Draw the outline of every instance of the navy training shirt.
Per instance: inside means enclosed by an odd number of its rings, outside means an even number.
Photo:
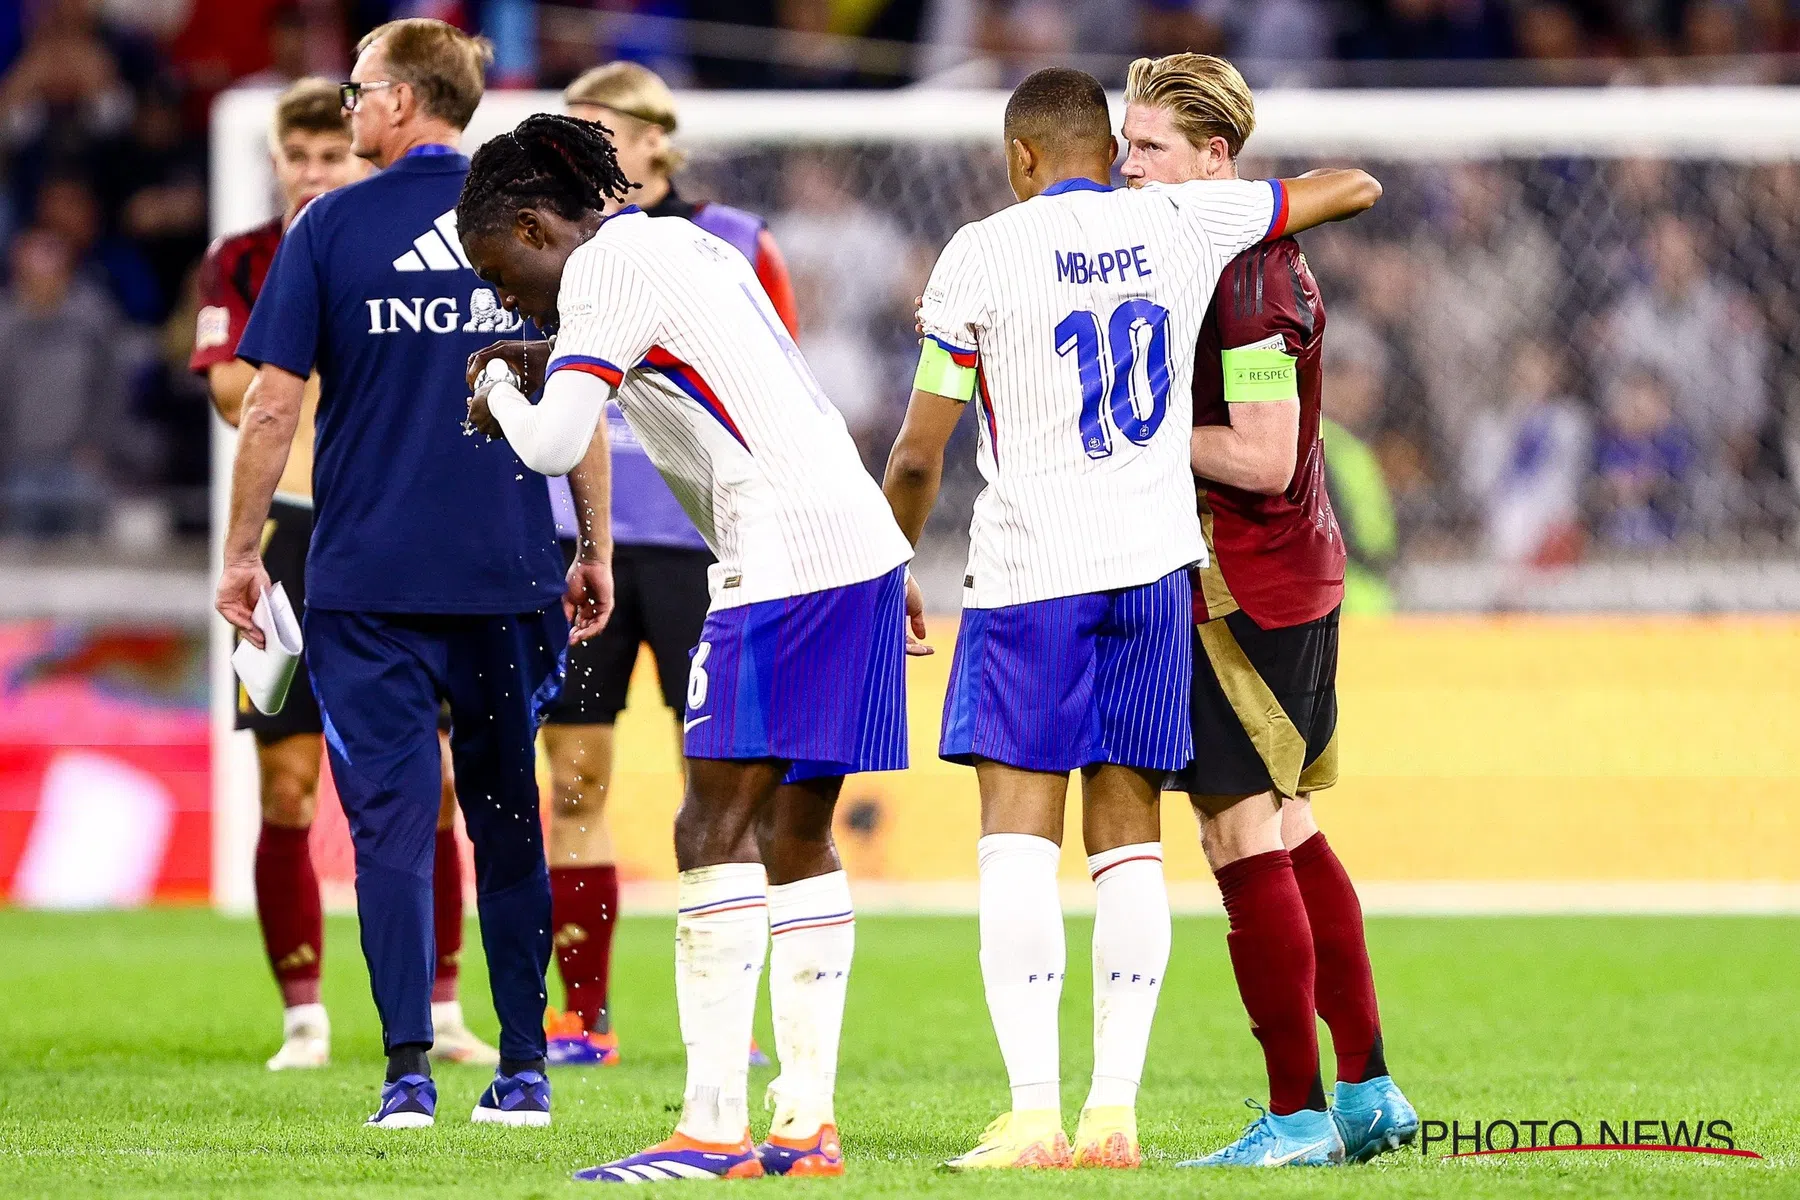
[[[314,458],[315,523],[307,565],[307,604],[320,609],[415,613],[515,613],[545,608],[563,595],[563,572],[543,477],[525,467],[506,443],[464,434],[467,355],[504,336],[521,336],[522,321],[500,308],[496,294],[469,269],[456,234],[454,209],[470,163],[453,149],[433,146],[415,149],[382,172],[314,200],[291,225],[279,248],[239,346],[239,357],[305,377],[316,367],[321,379]]]

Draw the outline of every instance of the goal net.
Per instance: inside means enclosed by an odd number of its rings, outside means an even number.
[[[1385,199],[1369,216],[1301,238],[1328,303],[1326,414],[1335,422],[1332,489],[1365,600],[1406,610],[1786,611],[1800,602],[1800,96],[1782,89],[1619,89],[1557,91],[1266,91],[1242,169],[1258,176],[1354,162],[1383,179]],[[905,91],[843,94],[692,94],[681,96],[682,192],[765,214],[795,279],[804,351],[877,473],[904,411],[916,350],[911,311],[938,251],[957,226],[1010,204],[999,138],[1003,93]],[[218,233],[265,220],[275,204],[265,142],[272,92],[227,93],[214,112],[213,202]],[[232,907],[246,904],[254,790],[247,744],[229,735],[231,683],[221,629],[216,660],[219,899]],[[921,546],[919,573],[936,608],[955,609],[971,503],[980,485],[969,444],[950,451],[944,494]],[[468,149],[533,112],[558,110],[554,93],[494,92],[484,102],[465,142]],[[1794,868],[1724,861],[1709,879],[1765,878]],[[219,431],[218,501],[229,479],[230,435]],[[1795,773],[1786,758],[1758,770]]]

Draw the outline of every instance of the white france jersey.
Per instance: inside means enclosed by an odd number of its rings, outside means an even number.
[[[964,606],[992,608],[1142,585],[1206,559],[1190,467],[1191,389],[1198,332],[1223,269],[1242,250],[1282,231],[1287,210],[1280,182],[1227,180],[1117,190],[1075,179],[960,229],[943,250],[923,296],[922,329],[963,364],[978,366],[978,464],[987,485],[975,503]]]
[[[567,260],[559,293],[560,324],[549,372],[579,369],[614,385],[624,417],[719,561],[712,569],[712,607],[718,609],[793,596],[871,580],[907,561],[913,552],[877,485],[865,469],[841,416],[825,396],[741,251],[681,217],[651,217],[631,208],[609,219]]]

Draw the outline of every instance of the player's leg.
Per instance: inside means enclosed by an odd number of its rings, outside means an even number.
[[[1095,641],[1095,706],[1102,730],[1095,764],[1084,769],[1083,824],[1089,871],[1096,884],[1096,916],[1093,942],[1095,1074],[1076,1129],[1075,1165],[1130,1169],[1140,1163],[1135,1104],[1151,1027],[1170,952],[1170,921],[1160,839],[1161,787],[1168,772],[1187,763],[1194,753],[1186,703],[1192,675],[1192,580],[1181,570],[1147,585],[1111,593]]]
[[[1094,1067],[1090,1090],[1084,1102],[1073,1148],[1076,1166],[1131,1168],[1142,1161],[1136,1130],[1135,1106],[1153,1021],[1170,954],[1171,924],[1160,838],[1161,789],[1165,772],[1102,763],[1083,771],[1083,832],[1089,872],[1097,890],[1092,949],[1094,1008]]]
[[[618,875],[605,814],[612,773],[614,725],[608,722],[546,723],[543,730],[545,752],[550,764],[552,792],[548,843],[555,952],[565,991],[565,1010],[552,1015],[547,1054],[552,1065],[616,1065],[620,1054],[608,1007],[611,956],[618,905]],[[596,638],[572,650],[569,687],[575,687],[579,669],[574,654]]]
[[[1320,1165],[1342,1160],[1342,1140],[1326,1111],[1318,1064],[1317,1030],[1312,1001],[1315,967],[1311,930],[1290,857],[1282,844],[1280,795],[1293,792],[1305,759],[1304,727],[1311,715],[1291,686],[1294,639],[1284,630],[1262,631],[1242,613],[1197,626],[1191,707],[1196,756],[1177,781],[1188,792],[1200,826],[1202,846],[1218,882],[1229,925],[1227,945],[1240,994],[1264,1054],[1271,1107],[1238,1140],[1192,1165]]]
[[[381,1022],[388,1067],[381,1105],[370,1123],[389,1128],[431,1125],[437,1099],[426,1056],[433,1039],[429,998],[435,957],[431,885],[441,766],[436,730],[441,653],[433,638],[403,618],[308,608],[305,619],[310,667],[323,717],[334,780],[347,818],[355,852],[361,941]]]
[[[484,1042],[468,1028],[458,996],[461,957],[465,927],[465,908],[462,860],[455,833],[456,799],[455,777],[448,735],[449,723],[447,711],[440,711],[439,727],[441,786],[434,859],[433,881],[436,957],[432,999],[432,1018],[435,1038],[431,1053],[433,1060],[458,1064],[492,1066],[498,1063],[498,1050]]]
[[[293,733],[268,739],[258,733],[257,748],[262,822],[254,859],[255,899],[266,953],[280,989],[283,1003],[283,1045],[267,1064],[270,1070],[324,1066],[329,1060],[329,1021],[320,997],[323,932],[321,898],[309,848],[323,746],[317,733]],[[304,677],[296,676],[295,691]]]
[[[1298,783],[1298,795],[1283,800],[1282,834],[1304,902],[1314,942],[1316,959],[1315,1006],[1331,1033],[1337,1069],[1332,1108],[1351,1160],[1364,1160],[1411,1142],[1418,1129],[1417,1113],[1389,1075],[1361,905],[1349,875],[1316,823],[1311,795],[1337,783],[1336,686],[1338,614],[1334,612],[1302,628],[1307,642],[1306,669],[1311,675],[1312,719],[1307,734],[1307,761]]]
[[[844,1007],[854,953],[855,915],[849,884],[832,835],[833,815],[844,777],[831,774],[782,785],[759,823],[758,840],[769,881],[770,993],[781,1073],[769,1086],[767,1102],[774,1112],[769,1138],[757,1148],[766,1172],[801,1175],[839,1175],[845,1170],[837,1136],[834,1097]]]
[[[676,1001],[688,1063],[682,1110],[673,1137],[636,1154],[575,1173],[579,1181],[632,1183],[682,1178],[761,1176],[765,1172],[749,1134],[746,1054],[768,941],[767,883],[763,865],[756,858],[756,823],[789,769],[787,761],[689,758],[683,800],[675,821],[675,847],[678,871],[676,946]],[[728,646],[720,658],[729,660],[737,648]]]
[[[481,1096],[471,1116],[476,1122],[535,1127],[551,1123],[543,1013],[551,938],[550,894],[536,775],[536,737],[541,717],[560,689],[567,628],[560,606],[533,613],[438,619],[447,648],[447,689],[452,719],[451,742],[459,801],[474,852],[478,913],[494,1006],[501,1027],[495,1080]]]
[[[719,1177],[784,1173],[842,1173],[834,1127],[823,1125],[813,1145],[788,1154],[749,1145],[745,1056],[769,930],[768,877],[758,856],[757,830],[769,827],[768,851],[779,880],[802,885],[792,896],[795,910],[811,913],[832,897],[832,886],[810,895],[805,885],[830,877],[837,864],[828,829],[839,777],[851,771],[902,769],[905,765],[904,638],[904,572],[900,568],[876,580],[775,601],[727,608],[709,613],[693,656],[686,695],[685,743],[689,772],[675,831],[678,868],[677,997],[689,1062],[683,1116],[675,1137],[638,1155],[578,1173],[580,1180],[624,1181],[704,1174]],[[776,989],[778,1027],[797,1002],[819,1019],[810,1041],[793,1049],[795,1065],[810,1062],[814,1105],[827,1070],[835,1075],[836,1030],[842,1001],[827,987],[804,995]],[[820,958],[848,970],[848,944],[839,943]],[[767,815],[779,790],[786,802],[773,819]],[[792,1127],[806,1118],[777,1115]]]
[[[1101,742],[1094,688],[1097,633],[1107,607],[1106,597],[1092,594],[993,609],[964,609],[958,632],[940,739],[941,757],[975,766],[982,807],[982,836],[978,845],[981,964],[986,996],[1013,1091],[1012,1110],[990,1125],[974,1150],[950,1161],[953,1169],[1070,1165],[1068,1141],[1061,1124],[1058,1017],[1066,951],[1057,876],[1068,773],[1094,760]]]

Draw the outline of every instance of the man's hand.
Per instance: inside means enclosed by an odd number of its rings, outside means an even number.
[[[591,562],[577,558],[569,570],[564,601],[565,614],[572,625],[568,643],[572,646],[597,634],[606,626],[614,607],[613,577],[609,562],[599,561]]]
[[[244,639],[260,649],[265,648],[265,639],[255,624],[253,614],[258,601],[271,585],[259,553],[246,558],[225,562],[215,597],[215,606],[218,612],[243,634]]]
[[[494,440],[505,440],[504,431],[492,414],[488,398],[491,384],[477,389],[468,402],[468,410],[467,427],[481,433]]]
[[[542,386],[552,344],[549,340],[532,341],[509,340],[497,342],[470,355],[467,361],[466,379],[471,389],[476,386],[487,363],[495,359],[503,360],[520,380],[520,390],[528,396]]]
[[[909,571],[906,577],[906,605],[907,621],[905,654],[909,656],[927,656],[935,653],[934,648],[923,642],[927,632],[924,617],[924,603],[921,589]]]

